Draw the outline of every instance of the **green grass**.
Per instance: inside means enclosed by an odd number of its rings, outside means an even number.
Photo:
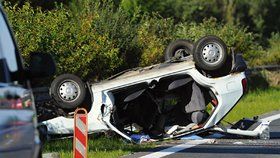
[[[114,137],[109,138],[104,136],[98,136],[96,139],[94,136],[89,138],[88,147],[89,147],[88,156],[89,158],[93,157],[98,158],[114,158],[129,154],[135,152],[147,150],[155,146],[155,144],[151,143],[139,145],[125,142],[123,139]],[[62,139],[64,140],[59,140],[51,141],[46,143],[43,148],[43,152],[59,152],[61,157],[62,158],[72,158],[73,156],[72,150],[73,148],[72,143],[72,139]]]
[[[246,96],[244,96],[241,100],[225,119],[226,121],[233,122],[243,118],[244,117],[252,117],[261,114],[276,110],[280,110],[280,88],[272,88],[265,90],[258,90],[249,92]],[[155,147],[155,144],[150,144],[138,145],[125,142],[122,138],[107,138],[103,136],[96,137],[92,136],[94,137],[89,138],[89,148],[88,157],[105,158],[114,158],[129,154],[134,152],[143,151]],[[72,139],[67,139],[63,140],[49,141],[44,147],[43,152],[59,152],[61,157],[62,158],[72,158]]]
[[[239,102],[230,113],[223,119],[229,122],[234,122],[239,120],[245,117],[245,118],[249,118],[262,114],[276,110],[280,110],[280,88],[268,88],[270,89],[262,90],[258,89],[260,90],[251,91],[240,100]]]

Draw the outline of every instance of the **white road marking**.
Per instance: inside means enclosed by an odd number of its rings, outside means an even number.
[[[215,140],[213,139],[204,139],[202,140],[195,140],[189,141],[183,144],[178,145],[156,152],[140,157],[141,158],[160,158],[165,156],[170,155],[177,152],[193,147],[197,145],[209,142]]]

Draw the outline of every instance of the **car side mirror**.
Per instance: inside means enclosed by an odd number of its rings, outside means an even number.
[[[51,55],[50,54],[42,53],[32,53],[30,57],[29,75],[32,78],[36,78],[49,77],[55,74],[56,70],[56,65]]]

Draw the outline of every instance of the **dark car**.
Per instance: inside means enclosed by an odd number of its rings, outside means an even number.
[[[37,129],[37,120],[34,99],[29,80],[36,77],[41,76],[41,77],[53,74],[55,68],[51,57],[47,54],[33,54],[31,57],[30,68],[28,69],[24,68],[22,59],[18,49],[11,30],[8,24],[7,20],[0,3],[0,77],[0,158],[16,158],[20,157],[23,158],[40,157],[40,144],[39,133]],[[50,66],[50,69],[45,69],[45,65]]]

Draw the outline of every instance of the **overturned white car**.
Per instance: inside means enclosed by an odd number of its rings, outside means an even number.
[[[165,56],[166,62],[164,63],[143,68],[136,68],[122,72],[106,80],[96,83],[84,83],[76,76],[69,74],[60,75],[53,81],[50,92],[52,97],[56,102],[57,106],[67,111],[72,111],[76,108],[82,106],[87,108],[88,112],[88,130],[90,133],[110,130],[114,131],[123,137],[132,141],[132,134],[145,134],[154,139],[159,139],[172,138],[192,133],[209,129],[218,124],[230,111],[237,103],[243,95],[247,85],[245,73],[246,65],[241,56],[233,53],[227,53],[228,49],[222,40],[214,36],[207,36],[200,39],[194,44],[186,40],[178,40],[170,44],[165,51]],[[61,116],[42,122],[47,126],[48,134],[73,134],[74,119],[70,116]],[[91,104],[84,105],[85,100],[90,100]]]

